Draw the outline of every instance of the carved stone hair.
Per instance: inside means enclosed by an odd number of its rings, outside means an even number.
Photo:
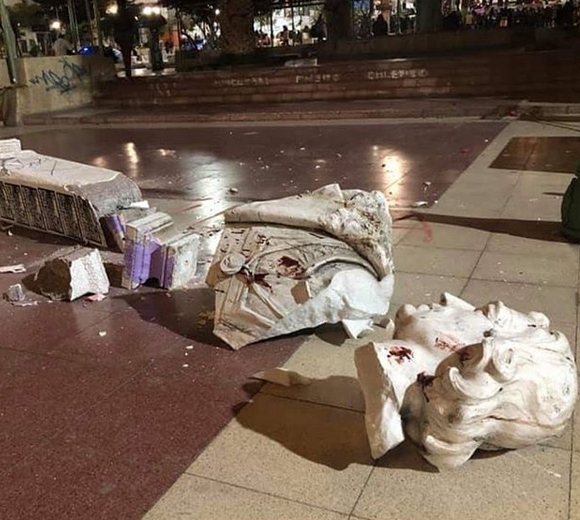
[[[486,449],[517,448],[543,442],[561,433],[573,412],[578,389],[576,370],[569,344],[564,335],[558,332],[550,332],[546,328],[530,326],[526,332],[510,337],[492,335],[478,344],[468,346],[451,355],[439,364],[434,376],[419,377],[416,383],[408,388],[401,412],[409,435],[421,448],[426,459],[439,468],[457,467],[465,462],[480,447]]]

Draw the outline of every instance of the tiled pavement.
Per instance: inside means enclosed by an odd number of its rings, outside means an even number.
[[[128,297],[119,291],[100,304],[55,304],[23,309],[0,307],[0,418],[1,422],[0,517],[42,519],[130,519],[151,508],[145,519],[327,519],[352,518],[412,520],[419,518],[580,519],[580,422],[573,425],[562,438],[547,445],[509,453],[481,455],[456,472],[436,473],[408,442],[376,463],[370,459],[364,431],[363,404],[353,363],[353,351],[362,341],[347,340],[339,327],[324,327],[307,337],[298,336],[248,347],[234,354],[212,342],[208,325],[196,325],[200,310],[211,307],[211,294],[196,288],[171,295],[146,289]],[[173,129],[149,142],[146,132],[114,129],[70,130],[53,134],[27,129],[26,143],[47,152],[127,170],[162,208],[178,213],[178,219],[205,219],[260,190],[262,197],[279,196],[337,179],[356,187],[384,189],[394,202],[396,279],[393,312],[402,304],[436,300],[444,289],[478,304],[497,298],[518,309],[543,311],[574,343],[577,335],[579,250],[558,236],[559,205],[571,173],[506,170],[488,167],[513,137],[577,136],[579,131],[531,123],[412,123],[369,124],[344,132],[331,125],[306,125],[289,132],[272,125],[265,140],[256,137],[264,128],[241,127],[226,135],[215,130]],[[0,236],[0,263],[21,262],[31,265],[67,244],[19,232],[13,237]],[[260,388],[248,378],[255,371],[282,363],[295,352],[285,365],[315,379],[310,386],[289,389],[268,384]],[[413,217],[409,205],[419,198],[439,203]],[[282,186],[264,167],[294,169]],[[298,139],[308,143],[288,159],[282,157]],[[184,371],[184,346],[196,345]],[[239,199],[226,196],[230,185],[241,188]],[[199,158],[186,155],[193,145],[206,154]],[[1,290],[15,279],[8,275],[0,279]],[[372,336],[380,341],[380,328]]]
[[[439,473],[421,459],[414,446],[407,442],[375,463],[370,459],[364,431],[363,402],[353,362],[353,349],[369,340],[348,340],[338,328],[326,327],[310,336],[284,366],[315,379],[310,386],[286,388],[267,383],[228,425],[147,515],[146,520],[193,519],[243,519],[274,518],[411,520],[426,518],[579,520],[580,516],[580,421],[575,421],[560,439],[544,445],[507,453],[481,453],[457,471]],[[506,127],[431,209],[421,212],[419,219],[405,218],[395,222],[395,255],[397,271],[393,311],[401,304],[436,300],[444,289],[477,304],[499,299],[521,311],[544,311],[551,319],[554,328],[563,331],[574,344],[577,336],[580,248],[563,242],[558,233],[560,199],[571,178],[571,174],[492,169],[489,165],[513,136],[577,136],[578,131],[519,122]],[[381,340],[380,328],[370,339]]]

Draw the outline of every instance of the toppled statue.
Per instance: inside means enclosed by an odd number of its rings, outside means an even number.
[[[365,330],[368,320],[382,323],[388,311],[394,281],[391,245],[391,219],[386,199],[382,193],[357,190],[342,190],[336,183],[305,194],[271,201],[251,203],[234,208],[225,214],[226,226],[206,280],[214,289],[216,297],[214,333],[236,350],[254,342],[329,323],[338,323],[348,319],[348,331]]]
[[[548,318],[540,313],[521,314],[498,302],[477,308],[458,298],[444,293],[441,305],[402,306],[397,315],[393,340],[386,343],[372,343],[357,350],[355,356],[359,380],[365,397],[366,409],[365,421],[373,458],[379,458],[404,440],[405,432],[420,447],[423,457],[438,468],[455,468],[466,462],[476,450],[515,449],[546,441],[561,434],[573,413],[578,391],[576,367],[569,343],[562,333],[550,331]]]

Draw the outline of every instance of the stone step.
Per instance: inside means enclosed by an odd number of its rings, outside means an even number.
[[[479,96],[502,96],[527,98],[538,96],[548,100],[553,93],[566,98],[566,92],[574,92],[580,80],[580,70],[577,66],[579,55],[577,51],[560,49],[556,51],[491,53],[431,58],[376,60],[352,62],[333,62],[314,67],[241,68],[121,80],[101,85],[95,97],[98,107],[137,107],[227,104],[234,103],[243,104],[339,100]]]

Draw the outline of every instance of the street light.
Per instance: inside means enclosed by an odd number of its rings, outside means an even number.
[[[59,20],[55,20],[50,23],[50,29],[56,31],[60,31],[62,26],[61,21]]]
[[[146,16],[150,16],[159,15],[161,14],[161,10],[160,7],[156,6],[145,6],[142,11],[142,14]]]

